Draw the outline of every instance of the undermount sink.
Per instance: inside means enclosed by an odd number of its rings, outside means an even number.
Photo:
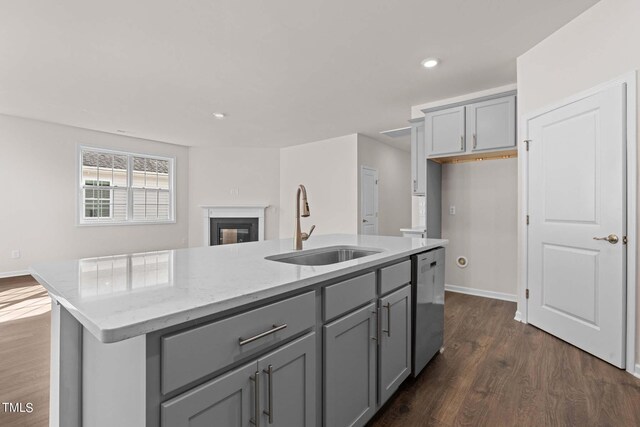
[[[372,255],[382,252],[380,249],[364,248],[356,246],[334,246],[329,247],[289,253],[276,255],[265,257],[265,259],[280,262],[299,265],[314,266],[327,265],[339,263]]]

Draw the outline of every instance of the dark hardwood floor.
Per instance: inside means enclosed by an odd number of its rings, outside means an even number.
[[[369,425],[373,427],[394,426],[450,426],[454,425],[487,426],[640,426],[640,380],[534,327],[513,321],[516,304],[460,294],[446,293],[445,352],[434,359],[418,378],[408,380]],[[48,426],[48,405],[50,324],[49,305],[46,293],[32,278],[0,279],[0,402],[32,402],[35,410],[30,414],[5,413],[0,405],[0,426],[41,427]]]
[[[516,307],[513,303],[447,292],[445,308],[445,352],[435,357],[416,380],[409,379],[394,397],[370,424],[371,427],[396,426],[446,426],[459,425],[482,426],[640,426],[640,380],[532,326],[513,321]]]

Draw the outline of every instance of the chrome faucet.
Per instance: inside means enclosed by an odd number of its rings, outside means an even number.
[[[304,185],[299,185],[296,195],[296,208],[295,223],[294,246],[294,250],[301,250],[303,246],[302,242],[307,240],[311,235],[315,228],[314,224],[309,231],[309,233],[301,232],[300,217],[309,217],[310,213],[307,198],[306,187],[305,189]],[[302,215],[300,212],[300,197],[301,193],[303,202]]]

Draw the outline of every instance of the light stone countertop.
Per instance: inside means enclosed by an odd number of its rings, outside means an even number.
[[[400,231],[402,232],[417,233],[421,233],[426,232],[426,226],[422,225],[420,226],[415,226],[407,228],[401,228]]]
[[[445,246],[448,240],[356,235],[314,235],[304,244],[305,250],[332,246],[349,245],[383,250],[383,252],[361,258],[325,266],[302,266],[267,260],[266,256],[292,252],[292,239],[271,240],[230,245],[192,248],[37,264],[31,267],[31,273],[42,286],[88,330],[102,342],[116,342],[296,290],[301,290],[319,283],[430,249]]]

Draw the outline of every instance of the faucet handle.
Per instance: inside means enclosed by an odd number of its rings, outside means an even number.
[[[314,225],[312,225],[308,233],[303,232],[302,234],[301,232],[301,237],[303,241],[305,241],[310,237],[316,226]]]

